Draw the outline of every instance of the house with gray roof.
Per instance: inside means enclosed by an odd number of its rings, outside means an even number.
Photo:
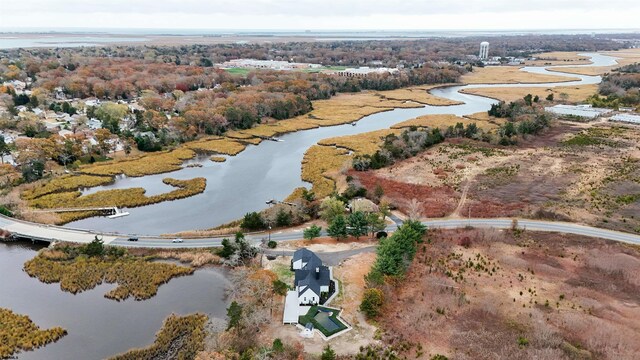
[[[292,267],[295,272],[294,285],[298,295],[298,302],[302,305],[316,305],[321,303],[321,294],[329,292],[331,280],[331,273],[329,268],[323,264],[320,258],[310,250],[304,248],[296,251],[293,256],[292,263]]]
[[[331,268],[323,264],[322,260],[313,252],[305,248],[294,251],[291,263],[291,268],[295,272],[294,281],[294,289],[288,292],[285,299],[285,307],[283,317],[283,323],[294,324],[298,322],[298,317],[306,314],[312,305],[321,305],[327,303],[336,289],[333,280]]]

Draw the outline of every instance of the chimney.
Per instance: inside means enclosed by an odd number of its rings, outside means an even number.
[[[316,279],[319,279],[320,275],[320,271],[319,267],[316,267]]]

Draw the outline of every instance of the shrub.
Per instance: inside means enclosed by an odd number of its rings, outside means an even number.
[[[280,353],[284,351],[284,346],[280,338],[275,338],[272,344],[272,350],[277,353]]]
[[[471,245],[471,240],[468,236],[464,236],[466,237],[461,238],[459,243],[461,247],[462,246],[466,248],[469,248]]]
[[[266,228],[265,222],[261,214],[257,212],[250,212],[245,215],[241,223],[241,228],[249,230],[261,230]]]
[[[373,270],[377,271],[384,275],[398,276],[404,274],[408,266],[411,262],[417,250],[417,245],[421,240],[427,229],[419,222],[410,220],[405,222],[391,237],[381,239],[377,251],[377,257]]]
[[[320,236],[322,228],[314,224],[310,226],[310,227],[303,230],[303,235],[304,239],[308,240],[312,240],[315,238]]]
[[[276,218],[276,226],[281,227],[283,227],[290,226],[292,222],[292,215],[291,211],[288,212],[281,208],[277,211]]]
[[[432,360],[447,360],[449,359],[445,356],[440,354],[437,354],[433,356],[429,359]]]
[[[243,307],[234,300],[227,309],[227,315],[228,323],[227,330],[239,327],[242,319],[243,311]]]
[[[287,292],[289,288],[287,284],[282,281],[278,279],[274,279],[272,283],[274,292],[279,295],[284,296]]]
[[[13,215],[13,213],[7,208],[3,205],[0,205],[0,214],[1,214],[8,217],[12,217]]]
[[[330,345],[327,345],[324,349],[321,355],[321,360],[334,360],[336,359],[336,355],[334,350],[332,349]]]
[[[273,240],[272,240],[268,242],[267,246],[272,249],[276,248],[277,246],[277,242]]]
[[[360,310],[364,313],[367,318],[373,318],[377,317],[380,313],[381,309],[384,304],[384,294],[380,289],[376,288],[370,288],[365,290],[362,301],[360,305]]]
[[[522,336],[520,336],[519,338],[518,336],[517,342],[520,347],[524,347],[529,345],[529,340],[526,338]]]

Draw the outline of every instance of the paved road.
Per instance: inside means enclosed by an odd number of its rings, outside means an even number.
[[[85,243],[92,241],[97,234],[107,244],[118,246],[156,248],[196,248],[220,246],[223,237],[216,237],[196,239],[185,239],[183,243],[172,243],[170,239],[145,236],[138,236],[139,241],[135,242],[127,241],[129,235],[108,233],[98,234],[94,232],[55,226],[49,226],[22,221],[0,216],[0,228],[8,230],[13,233],[46,241],[67,241]],[[519,227],[530,230],[563,233],[587,236],[640,245],[640,236],[632,234],[602,229],[571,223],[522,219],[518,219]],[[474,218],[470,219],[431,219],[422,223],[431,228],[459,228],[469,226],[484,228],[509,229],[512,225],[512,218],[482,219]],[[275,241],[285,241],[302,239],[302,230],[291,230],[271,233],[271,239]],[[268,234],[252,234],[245,237],[255,243],[259,243]],[[385,231],[391,232],[396,229],[398,225],[389,225]]]
[[[324,265],[335,266],[339,265],[342,261],[352,256],[363,253],[370,253],[375,252],[376,246],[370,246],[359,248],[339,251],[329,252],[315,252],[322,261]],[[294,250],[263,249],[262,251],[265,255],[284,256],[293,256]]]

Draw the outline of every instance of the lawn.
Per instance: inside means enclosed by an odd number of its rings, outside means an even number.
[[[299,317],[299,323],[306,326],[310,321],[314,326],[314,327],[323,333],[327,337],[335,334],[347,329],[347,325],[341,322],[338,318],[339,311],[334,309],[327,308],[319,306],[313,306],[306,315]]]
[[[255,69],[241,68],[228,68],[223,70],[231,74],[236,75],[246,76],[249,72],[254,70]]]
[[[289,265],[277,263],[278,264],[273,264],[272,268],[271,269],[278,277],[278,279],[286,283],[287,284],[292,284],[293,282],[295,273],[292,271]]]

